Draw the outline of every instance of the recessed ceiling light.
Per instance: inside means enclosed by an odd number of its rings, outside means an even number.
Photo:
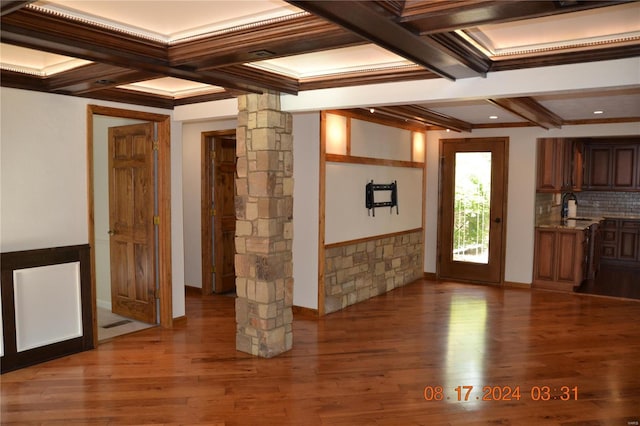
[[[598,115],[598,114],[602,114],[605,112],[601,110],[597,110],[592,113]]]
[[[488,119],[494,120],[498,119],[498,116],[496,115],[492,115],[488,117],[490,118]]]
[[[375,109],[374,108],[370,108],[369,112],[370,110],[370,113],[375,113]]]

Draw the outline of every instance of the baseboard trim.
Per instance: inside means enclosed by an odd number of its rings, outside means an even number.
[[[423,277],[424,279],[433,281],[437,281],[437,274],[435,273],[428,272],[424,272]]]
[[[188,285],[185,285],[185,294],[191,296],[201,296],[202,294],[202,288]]]
[[[315,319],[319,318],[319,313],[317,309],[310,308],[298,306],[292,306],[292,310],[293,314],[302,317],[312,319],[310,318]]]
[[[187,325],[187,319],[186,315],[184,315],[179,317],[173,318],[172,325],[174,327]]]
[[[503,287],[514,288],[530,289],[532,288],[532,284],[525,283],[511,282],[506,281],[504,282],[503,283]]]

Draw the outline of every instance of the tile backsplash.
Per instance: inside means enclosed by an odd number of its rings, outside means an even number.
[[[536,193],[536,213],[535,215],[536,219],[536,223],[547,221],[554,218],[560,219],[560,212],[561,208],[559,204],[555,204],[554,198],[554,194],[550,193]]]
[[[640,214],[640,192],[620,192],[598,191],[575,192],[577,199],[577,215],[583,217],[600,216],[606,213]],[[561,214],[561,206],[554,201],[554,194],[546,193],[536,193],[536,223],[553,219],[559,219]]]
[[[577,210],[579,216],[585,216],[596,215],[602,213],[611,213],[640,214],[640,192],[623,192],[585,191],[575,193],[577,198]]]

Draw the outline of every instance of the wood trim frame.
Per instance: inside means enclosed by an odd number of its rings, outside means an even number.
[[[328,162],[336,162],[356,164],[376,165],[396,167],[417,168],[421,169],[424,168],[424,163],[408,161],[383,159],[366,157],[362,157],[347,155],[332,154],[326,153],[324,158]]]
[[[417,228],[401,231],[385,234],[381,234],[373,236],[367,237],[351,240],[338,242],[325,245],[325,248],[328,249],[345,246],[373,241],[384,238],[389,238],[421,231],[423,231],[423,228]]]
[[[202,132],[201,137],[201,253],[202,263],[201,267],[202,273],[202,295],[208,295],[213,294],[215,286],[210,273],[213,262],[213,253],[209,243],[213,240],[214,230],[209,226],[205,226],[205,224],[210,224],[210,218],[209,207],[212,203],[212,190],[210,182],[208,178],[212,172],[210,156],[213,151],[216,137],[234,135],[236,134],[236,129],[223,130]],[[204,261],[208,259],[210,263]]]
[[[346,109],[344,110],[328,110],[322,112],[343,116],[348,118],[361,120],[387,126],[413,131],[425,132],[426,129],[424,125],[420,125],[402,120],[398,119],[394,119],[374,113],[366,112],[364,110],[354,109]]]
[[[96,332],[94,328],[95,316],[91,301],[95,302],[95,290],[92,286],[93,278],[91,274],[90,245],[81,245],[29,250],[4,253],[0,254],[2,293],[2,318],[4,338],[4,353],[0,364],[2,373],[18,369],[60,357],[92,349],[96,346],[95,340]],[[80,262],[80,295],[82,323],[82,336],[26,350],[21,352],[17,352],[13,270],[60,264],[71,262]]]
[[[325,314],[325,252],[325,223],[326,193],[326,115],[333,111],[320,111],[320,132],[319,183],[319,215],[318,238],[318,316],[323,317]],[[350,141],[350,134],[346,137]]]
[[[171,328],[173,324],[172,301],[172,272],[171,249],[171,173],[170,116],[166,115],[88,104],[87,109],[86,125],[87,131],[87,160],[88,226],[89,243],[91,247],[95,248],[95,213],[94,202],[93,139],[93,115],[99,115],[144,120],[158,123],[158,213],[161,219],[158,228],[159,239],[158,243],[159,251],[158,255],[159,267],[159,309],[160,325],[165,328]],[[96,295],[95,260],[95,250],[91,250],[90,260],[91,266],[91,286],[92,294]],[[96,301],[94,296],[91,300],[93,316],[93,333],[94,345],[98,345],[97,336],[97,328]]]
[[[425,227],[426,199],[426,147],[427,141],[426,132],[423,127],[377,117],[370,117],[365,113],[353,110],[328,110],[320,112],[320,154],[319,177],[319,206],[318,249],[318,316],[321,317],[325,315],[324,303],[325,297],[325,272],[324,268],[325,260],[325,249],[365,241],[374,240],[379,238],[404,234],[418,231],[422,231],[422,239],[423,255],[421,261],[421,268],[424,272]],[[418,168],[422,170],[422,193],[423,201],[421,209],[422,224],[421,228],[414,229],[388,234],[378,235],[355,240],[325,245],[326,172],[326,162],[340,162],[345,163],[390,166],[395,167]],[[394,160],[351,156],[351,118],[358,119],[414,132],[419,132],[425,134],[425,157],[422,162]],[[326,154],[326,114],[333,114],[347,117],[347,155]],[[413,157],[412,140],[410,146],[412,150],[411,157]]]

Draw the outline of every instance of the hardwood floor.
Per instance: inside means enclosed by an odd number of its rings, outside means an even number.
[[[1,377],[1,424],[71,424],[96,425],[148,424],[229,425],[602,425],[628,426],[640,421],[640,302],[545,291],[419,281],[318,320],[299,318],[294,319],[294,350],[273,359],[259,359],[235,351],[234,299],[221,296],[187,297],[188,325],[170,330],[155,328],[113,339],[97,349],[6,374]],[[519,387],[520,400],[482,401],[484,386],[491,386],[488,395],[503,400],[508,389]],[[546,397],[544,385],[550,387],[549,398],[562,395],[561,386],[568,386],[569,400],[539,400]],[[473,386],[467,402],[465,386]],[[454,389],[461,386],[461,402]]]
[[[635,268],[602,264],[595,279],[591,280],[586,280],[576,291],[580,293],[635,299],[640,299],[640,270]]]

